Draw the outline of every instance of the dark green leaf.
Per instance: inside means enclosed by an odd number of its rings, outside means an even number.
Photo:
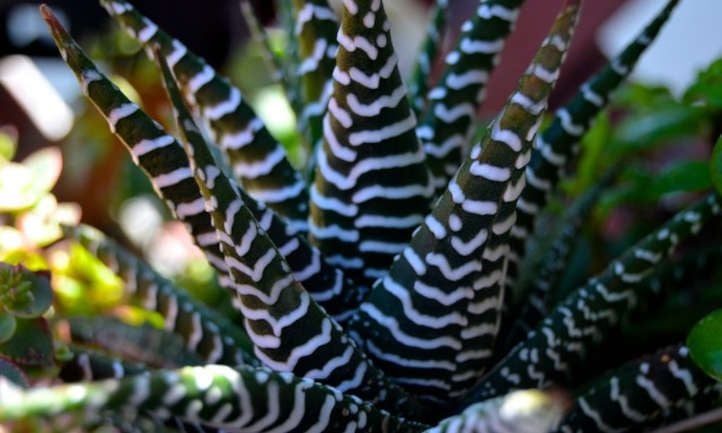
[[[678,105],[661,107],[655,111],[631,117],[620,125],[618,129],[615,145],[616,150],[623,153],[647,149],[668,140],[692,135],[698,132],[703,124],[706,112],[702,108]]]
[[[713,312],[699,322],[691,331],[687,339],[687,344],[689,347],[692,358],[707,374],[719,380],[722,380],[722,309]]]
[[[715,187],[718,192],[722,194],[722,137],[719,138],[714,148],[709,164],[709,171],[712,185]]]
[[[4,358],[0,357],[0,377],[6,378],[14,384],[24,388],[30,387],[24,374],[21,369],[9,360]]]
[[[16,326],[16,321],[15,317],[11,314],[7,313],[0,313],[0,343],[3,343],[11,338],[15,332]]]
[[[16,319],[16,332],[10,340],[0,345],[0,355],[4,356],[16,363],[22,366],[48,366],[52,365],[54,352],[52,338],[45,319],[41,318],[25,319]]]

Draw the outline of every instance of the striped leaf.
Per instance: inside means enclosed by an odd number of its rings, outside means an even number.
[[[575,244],[589,215],[600,198],[601,194],[616,175],[610,172],[602,181],[588,191],[573,203],[561,218],[561,226],[528,286],[517,288],[522,298],[521,307],[512,305],[509,317],[514,321],[511,329],[506,337],[505,348],[509,349],[525,338],[526,334],[533,329],[546,316],[553,305],[552,300],[553,293],[560,282],[568,265]],[[505,301],[506,305],[510,305],[512,301]]]
[[[514,278],[529,234],[532,230],[536,216],[546,204],[549,196],[555,189],[559,182],[562,171],[575,153],[580,139],[588,131],[592,121],[605,107],[611,93],[619,86],[632,70],[648,46],[652,43],[671,14],[679,0],[669,0],[666,6],[646,28],[616,57],[600,72],[585,83],[575,97],[564,107],[558,110],[550,126],[537,137],[534,150],[526,173],[527,185],[517,205],[518,218],[511,235],[511,249],[509,254],[508,279]]]
[[[124,293],[132,305],[139,306],[149,311],[157,312],[163,317],[165,330],[175,333],[183,339],[187,348],[201,356],[206,363],[234,365],[248,364],[256,365],[257,361],[251,354],[252,346],[248,337],[229,320],[190,297],[186,292],[158,274],[146,263],[97,231],[87,226],[80,226],[75,228],[65,230],[65,235],[77,241],[114,272],[120,276],[124,284]]]
[[[203,362],[196,354],[187,350],[179,336],[151,326],[147,324],[136,326],[130,325],[111,317],[74,317],[69,319],[70,333],[73,343],[96,348],[133,362],[146,364],[158,368],[175,368],[188,365],[199,365]]]
[[[685,346],[678,345],[663,350],[653,355],[628,363],[604,378],[597,381],[578,397],[572,410],[563,420],[556,431],[560,433],[619,432],[640,431],[658,423],[662,419],[670,420],[670,412],[673,414],[685,406],[693,404],[697,413],[717,407],[717,403],[722,394],[722,385],[704,374],[692,361]]]
[[[577,385],[584,368],[583,362],[592,353],[595,346],[605,337],[609,330],[619,325],[621,319],[639,303],[639,299],[648,296],[646,279],[661,261],[673,253],[678,243],[699,232],[704,225],[715,221],[720,213],[720,198],[712,193],[703,200],[679,213],[659,229],[642,239],[583,286],[560,303],[534,331],[487,374],[483,380],[464,401],[468,404],[506,393],[510,389],[529,387],[543,388],[552,384],[571,386]]]
[[[296,40],[298,45],[298,61],[295,73],[300,89],[302,108],[299,112],[299,130],[304,133],[308,142],[311,146],[311,154],[313,155],[323,135],[323,119],[333,88],[332,72],[336,64],[336,55],[338,51],[338,44],[336,40],[339,24],[335,13],[330,7],[327,0],[293,0],[293,28],[292,39]]]
[[[318,249],[309,244],[307,240],[293,230],[270,208],[256,201],[248,195],[233,180],[228,178],[223,172],[216,170],[218,176],[223,178],[234,190],[245,204],[286,261],[295,277],[318,303],[330,314],[342,322],[346,321],[368,292],[368,288],[357,284],[345,276],[341,270],[329,264]],[[208,145],[197,129],[181,98],[171,97],[172,104],[178,112],[183,114],[178,123],[181,130],[186,137],[192,137],[191,144],[199,148],[198,152],[208,153]],[[171,74],[164,74],[165,82],[168,89],[177,87]],[[214,163],[213,158],[209,157],[208,164]]]
[[[514,391],[507,395],[476,404],[471,406],[458,415],[446,419],[437,425],[423,433],[498,433],[514,432],[523,433],[546,433],[556,426],[564,414],[567,404],[566,398],[561,394],[546,393],[535,390]]]
[[[284,149],[271,135],[244,99],[240,91],[219,75],[201,58],[189,52],[185,46],[161,30],[151,21],[143,16],[124,0],[99,0],[102,4],[130,35],[150,51],[154,45],[158,45],[162,54],[173,70],[187,101],[209,125],[215,141],[227,155],[234,173],[251,196],[266,204],[288,220],[289,224],[298,231],[303,231],[307,228],[308,196],[302,176],[289,163]]]
[[[400,76],[389,30],[390,25],[380,0],[350,0],[344,2],[344,12],[338,36],[339,47],[336,67],[333,72],[334,88],[323,123],[324,141],[317,153],[317,166],[314,185],[311,190],[311,210],[310,239],[324,252],[331,263],[343,267],[354,280],[370,285],[374,280],[384,275],[393,257],[401,251],[428,210],[432,192],[422,150],[414,132],[416,121],[410,109],[405,88]]]
[[[463,150],[469,143],[475,124],[476,113],[485,97],[486,86],[491,72],[497,63],[506,38],[514,26],[518,15],[518,11],[525,0],[482,0],[474,16],[464,24],[456,46],[446,57],[444,71],[438,84],[428,93],[428,107],[419,124],[417,133],[422,142],[432,176],[432,180],[437,195],[442,193],[449,180],[458,169]]]
[[[409,96],[414,114],[418,117],[425,111],[427,102],[426,98],[431,82],[431,76],[434,64],[440,51],[442,41],[446,33],[446,29],[448,9],[448,0],[436,0],[432,14],[432,18],[429,24],[417,59],[415,68],[409,84]]]
[[[178,370],[164,370],[120,379],[33,389],[24,392],[0,378],[0,421],[6,421],[62,414],[83,410],[87,413],[123,410],[132,413],[140,410],[160,417],[175,416],[185,422],[194,422],[231,431],[264,431],[271,428],[278,433],[293,432],[335,432],[360,430],[371,432],[389,431],[401,433],[423,431],[425,426],[395,417],[355,397],[342,394],[336,389],[290,375],[276,373],[262,368],[242,367],[235,369],[225,366],[210,365],[202,367],[189,367]]]
[[[186,151],[189,156],[194,174],[220,237],[223,254],[231,272],[232,288],[237,300],[236,306],[245,317],[244,326],[254,345],[255,355],[262,363],[276,371],[291,372],[298,376],[316,380],[383,406],[396,408],[405,414],[414,409],[414,401],[399,388],[392,385],[347,338],[338,324],[321,309],[294,277],[286,261],[249,210],[235,185],[216,166],[211,153],[182,103],[180,93],[165,62],[161,61],[168,90],[176,109],[177,119],[185,138]]]
[[[203,249],[210,263],[218,270],[223,287],[229,287],[231,283],[228,274],[228,268],[221,254],[218,236],[204,207],[204,200],[200,190],[192,175],[190,163],[181,145],[120,92],[107,78],[102,75],[67,33],[58,25],[53,25],[61,51],[72,54],[66,60],[80,79],[82,88],[107,119],[115,133],[129,149],[135,161],[148,175],[157,190],[177,217],[191,227],[197,244]],[[311,247],[267,207],[245,196],[245,201],[274,242],[286,256],[292,270],[299,280],[308,286],[317,297],[331,306],[332,313],[343,318],[359,303],[365,292],[346,279],[343,274],[326,263],[318,251]]]
[[[122,360],[91,351],[85,351],[73,349],[74,353],[72,358],[63,363],[58,376],[65,383],[71,383],[97,381],[107,379],[121,379],[128,376],[144,375],[147,371],[143,365],[130,363]],[[140,413],[136,416],[143,421],[151,421],[155,424],[154,428],[146,431],[152,432],[163,431],[170,431],[204,433],[210,433],[218,431],[209,427],[205,427],[197,423],[186,423],[176,417],[167,418],[164,422],[158,418],[147,420],[145,414]],[[113,411],[109,412],[110,420],[103,419],[95,421],[100,426],[108,423],[115,424],[115,421],[127,421],[137,425],[137,420],[125,413],[117,420],[113,419]],[[86,419],[86,431],[94,431],[88,424]],[[123,432],[128,431],[121,428]]]
[[[547,80],[561,65],[575,25],[579,6],[577,2],[567,2],[519,86],[495,122],[487,139],[476,146],[420,228],[392,266],[387,276],[376,283],[368,300],[364,302],[349,326],[365,349],[379,365],[399,383],[430,400],[447,403],[462,396],[479,378],[489,362],[497,333],[503,292],[503,266],[507,234],[514,221],[515,202],[524,186],[523,170],[531,150],[531,144],[554,82]]]
[[[222,257],[218,237],[204,208],[203,200],[197,185],[192,177],[187,158],[181,147],[174,138],[166,133],[158,123],[149,117],[100,72],[52,14],[48,8],[42,10],[62,57],[74,73],[79,81],[82,91],[92,102],[107,121],[112,132],[128,149],[134,162],[145,172],[157,193],[167,205],[175,217],[189,227],[195,242],[203,251],[210,264],[218,271],[220,283],[224,287],[230,284],[227,275],[229,270]]]

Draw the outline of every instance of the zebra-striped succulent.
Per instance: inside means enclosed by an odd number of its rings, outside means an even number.
[[[225,317],[201,304],[122,247],[87,227],[68,227],[65,237],[84,246],[121,277],[126,303],[162,316],[161,342],[172,333],[189,357],[170,350],[139,358],[118,349],[133,336],[117,331],[119,342],[102,345],[102,353],[73,345],[74,356],[64,359],[58,378],[68,384],[23,390],[0,378],[0,422],[81,412],[80,425],[114,424],[123,430],[132,418],[137,430],[252,432],[459,432],[464,431],[583,432],[635,431],[687,417],[710,408],[710,400],[722,396],[722,387],[695,367],[681,344],[597,377],[583,368],[626,319],[660,293],[659,280],[677,246],[719,220],[722,198],[713,191],[632,246],[579,288],[566,294],[557,289],[573,241],[612,175],[605,177],[564,215],[562,226],[538,272],[519,289],[516,279],[538,216],[574,161],[580,139],[671,15],[679,0],[670,0],[653,21],[542,128],[543,119],[577,22],[582,0],[567,0],[518,85],[479,143],[472,141],[487,83],[524,0],[481,0],[472,18],[464,22],[456,46],[445,56],[439,80],[431,80],[430,66],[441,53],[440,37],[446,33],[447,0],[438,1],[408,92],[400,73],[383,0],[344,0],[340,17],[324,0],[283,0],[278,5],[290,33],[287,59],[268,51],[267,58],[285,87],[311,157],[306,168],[297,169],[237,88],[124,0],[99,0],[115,21],[156,61],[176,116],[178,136],[169,133],[128,98],[96,68],[47,7],[40,7],[62,56],[79,80],[83,93],[96,106],[177,219],[182,220],[232,298],[232,317]],[[94,335],[109,322],[74,320],[75,334]],[[242,9],[261,39],[265,38],[245,0]],[[210,148],[217,147],[226,160],[217,162]]]

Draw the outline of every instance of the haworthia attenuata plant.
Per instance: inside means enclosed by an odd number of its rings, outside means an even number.
[[[529,157],[533,137],[538,127],[554,82],[548,78],[555,76],[570,43],[580,4],[572,0],[564,6],[526,74],[495,122],[487,139],[476,146],[409,244],[394,262],[387,276],[375,284],[368,300],[363,303],[349,327],[377,363],[399,383],[428,399],[446,403],[462,396],[478,379],[490,360],[498,328],[503,291],[503,268],[507,235],[514,221],[515,203],[524,185],[523,171]]]
[[[607,376],[597,381],[577,398],[571,412],[564,418],[556,431],[558,433],[580,433],[596,431],[605,432],[626,432],[639,431],[662,418],[671,410],[690,404],[706,402],[706,409],[715,408],[722,393],[722,385],[707,375],[693,363],[685,346],[676,345],[644,358],[628,363]]]
[[[562,171],[575,153],[581,138],[588,130],[593,120],[605,107],[610,95],[630,73],[648,46],[652,43],[671,14],[679,0],[670,0],[653,21],[617,56],[604,69],[581,86],[579,93],[565,106],[557,111],[551,125],[542,132],[537,138],[532,156],[526,172],[527,185],[517,204],[518,219],[511,233],[508,273],[507,279],[514,279],[528,236],[532,230],[536,216],[546,204],[550,194],[558,184]]]
[[[710,194],[699,202],[680,212],[660,228],[645,237],[608,265],[605,269],[560,303],[553,310],[526,339],[506,355],[483,379],[464,401],[468,404],[505,393],[510,389],[529,387],[545,387],[552,384],[575,386],[583,369],[583,362],[591,353],[596,344],[607,335],[638,302],[638,298],[648,296],[646,279],[659,263],[673,253],[678,243],[699,232],[703,226],[718,217],[720,213],[720,197],[715,194]]]
[[[0,422],[43,416],[51,416],[83,410],[87,412],[120,411],[135,412],[139,411],[161,417],[175,416],[185,422],[193,422],[230,431],[273,431],[279,433],[302,432],[332,433],[341,432],[379,432],[414,433],[423,431],[426,426],[393,416],[355,397],[343,394],[337,389],[318,384],[309,379],[296,377],[288,373],[276,373],[263,368],[242,367],[235,369],[225,366],[210,365],[202,367],[188,367],[178,370],[162,370],[118,379],[24,390],[15,387],[5,380],[0,379]]]
[[[376,279],[384,275],[394,257],[408,243],[411,233],[421,222],[428,211],[432,192],[423,152],[415,133],[416,120],[410,108],[405,87],[399,74],[397,57],[389,33],[390,25],[380,0],[349,0],[344,2],[344,11],[338,37],[337,65],[333,72],[334,89],[323,122],[324,144],[318,148],[315,181],[311,190],[310,238],[326,255],[330,262],[343,268],[356,280],[370,285]]]
[[[505,41],[515,24],[523,0],[482,0],[472,18],[464,23],[456,47],[445,57],[445,69],[437,85],[428,93],[427,108],[419,123],[417,133],[422,142],[437,194],[441,194],[462,160],[463,149],[468,146],[475,124],[476,114],[485,97],[486,85],[490,74],[497,62]]]
[[[423,113],[426,107],[426,102],[427,95],[431,82],[431,75],[433,71],[433,67],[440,50],[442,42],[446,32],[446,26],[448,11],[448,0],[436,0],[432,14],[432,18],[428,26],[426,34],[421,46],[414,71],[409,84],[409,96],[413,110],[417,118]]]
[[[124,292],[131,304],[160,313],[164,321],[164,328],[182,337],[188,349],[200,355],[207,363],[232,365],[257,362],[250,353],[252,346],[247,336],[239,330],[225,317],[201,304],[171,282],[155,272],[149,265],[96,230],[86,226],[65,229],[66,236],[71,237],[91,252],[122,279]]]
[[[201,58],[188,51],[184,45],[161,30],[151,21],[142,15],[129,3],[123,0],[101,0],[101,3],[129,34],[151,51],[153,46],[157,45],[179,81],[187,100],[209,124],[215,140],[229,158],[234,173],[251,196],[257,200],[266,204],[288,220],[289,224],[298,231],[304,231],[307,225],[308,195],[301,174],[294,169],[287,159],[285,150],[271,135],[237,88],[221,77]]]
[[[244,326],[253,343],[256,356],[263,364],[277,371],[291,372],[300,377],[307,377],[389,408],[394,407],[404,414],[410,414],[416,406],[414,400],[384,377],[344,334],[340,326],[319,307],[293,275],[283,257],[246,205],[236,185],[219,170],[200,132],[193,123],[191,115],[183,105],[179,91],[165,62],[161,61],[165,81],[177,115],[194,175],[200,188],[220,239],[223,253],[230,270],[233,291],[237,298],[236,306],[245,317]]]

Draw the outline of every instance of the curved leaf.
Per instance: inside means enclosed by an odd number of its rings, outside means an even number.
[[[713,312],[704,318],[693,328],[688,337],[687,342],[693,360],[708,374],[718,380],[722,381],[722,309]]]

